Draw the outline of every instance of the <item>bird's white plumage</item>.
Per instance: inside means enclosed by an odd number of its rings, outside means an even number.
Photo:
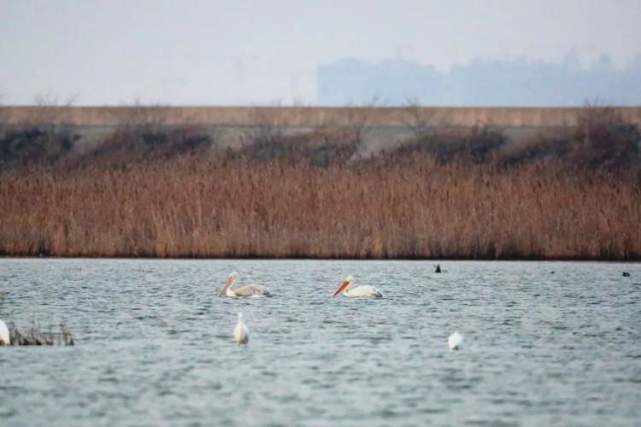
[[[10,345],[10,335],[9,330],[6,324],[3,320],[0,320],[0,345]]]
[[[366,285],[362,285],[364,286],[359,286],[345,291],[344,294],[349,297],[380,297],[383,295],[375,287]]]
[[[225,286],[223,289],[222,294],[229,297],[249,297],[270,296],[269,292],[268,292],[262,287],[254,285],[247,285],[235,288],[237,277],[236,273],[231,273]]]
[[[337,290],[334,294],[334,296],[341,294],[347,297],[363,297],[378,298],[383,296],[379,290],[372,286],[362,286],[352,287],[353,280],[352,276],[348,276],[341,284]]]
[[[448,346],[450,350],[458,350],[462,348],[463,343],[464,339],[463,335],[457,332],[455,332],[449,336],[448,341]]]
[[[238,312],[238,319],[236,325],[234,329],[234,339],[237,344],[246,344],[249,340],[249,331],[247,327],[244,323],[242,319],[242,314]]]

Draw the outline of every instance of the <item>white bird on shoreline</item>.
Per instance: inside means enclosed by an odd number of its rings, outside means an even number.
[[[449,336],[448,341],[448,346],[450,350],[457,350],[461,349],[463,344],[464,338],[460,333],[456,332],[455,332]]]
[[[381,292],[374,287],[370,286],[359,286],[352,288],[353,279],[352,276],[348,276],[341,284],[334,294],[334,297],[341,294],[347,297],[360,297],[379,298],[383,296]]]
[[[236,273],[231,273],[228,278],[228,280],[223,289],[221,294],[229,297],[244,297],[267,296],[271,294],[262,287],[254,285],[247,285],[234,289],[237,279]]]
[[[234,329],[234,339],[237,344],[246,344],[249,340],[249,331],[247,327],[244,323],[242,319],[242,313],[238,313],[238,320],[236,325]]]
[[[0,320],[0,345],[10,345],[10,335],[9,330],[6,324],[3,320]]]

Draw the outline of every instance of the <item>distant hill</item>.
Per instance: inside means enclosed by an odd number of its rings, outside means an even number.
[[[598,100],[602,103],[613,105],[641,105],[641,54],[622,69],[615,67],[608,56],[602,55],[599,60],[586,67],[581,65],[575,54],[570,54],[560,63],[520,59],[516,60],[478,60],[467,64],[454,66],[447,72],[441,72],[432,66],[404,60],[386,60],[376,64],[356,59],[343,59],[318,67],[318,100],[321,105],[339,105],[368,103],[374,98],[391,105],[401,105],[412,99],[426,105],[450,106],[575,106],[584,104],[586,100]]]

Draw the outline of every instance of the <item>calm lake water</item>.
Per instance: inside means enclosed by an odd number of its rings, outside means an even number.
[[[445,273],[433,274],[433,262],[307,261],[209,261],[0,259],[0,289],[9,292],[0,305],[0,317],[26,329],[35,321],[47,326],[64,319],[76,337],[76,347],[0,347],[0,425],[15,425],[289,425],[641,425],[641,268],[640,264],[508,262],[442,262]],[[273,298],[231,299],[217,295],[229,272],[238,271],[240,281],[264,285],[274,294]],[[358,284],[375,285],[386,296],[378,301],[330,297],[341,280],[350,273]],[[238,346],[231,340],[237,312],[243,312],[251,336],[248,346]],[[458,352],[448,351],[447,336],[456,329],[465,335],[465,347]]]

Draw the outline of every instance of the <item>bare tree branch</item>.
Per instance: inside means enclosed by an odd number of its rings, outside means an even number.
[[[425,139],[430,135],[430,131],[432,127],[432,123],[433,113],[427,110],[422,106],[417,98],[408,98],[402,111],[402,116],[403,124],[412,131],[414,137],[417,141]]]

